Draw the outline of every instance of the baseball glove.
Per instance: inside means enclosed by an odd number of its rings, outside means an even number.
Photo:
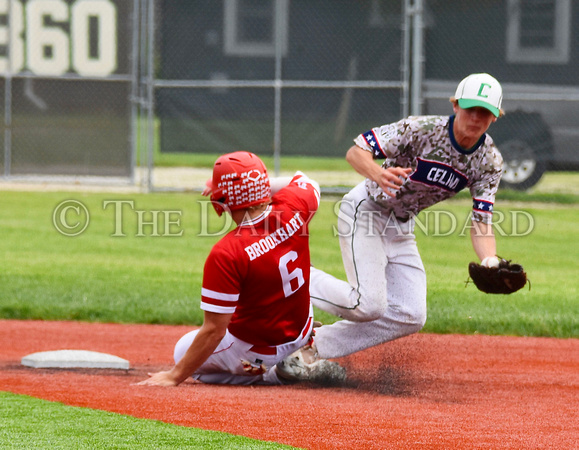
[[[515,292],[524,287],[528,280],[526,273],[520,264],[513,264],[509,261],[504,259],[500,259],[499,266],[490,268],[474,262],[471,262],[468,267],[470,276],[478,289],[483,292],[491,294],[510,294]]]

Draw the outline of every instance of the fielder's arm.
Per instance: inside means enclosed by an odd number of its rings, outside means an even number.
[[[188,350],[183,357],[170,371],[160,372],[153,374],[149,374],[150,378],[139,383],[141,385],[176,386],[194,374],[197,369],[208,359],[215,350],[225,335],[227,328],[233,314],[222,314],[205,311],[204,316],[204,322]]]
[[[473,249],[482,262],[485,258],[495,257],[496,253],[496,242],[492,226],[493,225],[473,220],[472,223],[473,226],[470,231],[471,238]]]
[[[280,190],[285,187],[289,185],[289,184],[293,178],[293,177],[289,176],[285,176],[283,177],[271,177],[269,178],[271,190],[271,194],[274,195]]]
[[[346,160],[359,174],[376,182],[381,187],[385,194],[393,197],[397,194],[390,192],[390,189],[398,190],[403,182],[399,177],[406,178],[412,172],[411,168],[394,167],[384,168],[374,162],[372,153],[355,145],[348,150],[346,156]]]

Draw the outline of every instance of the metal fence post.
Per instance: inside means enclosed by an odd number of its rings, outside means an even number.
[[[139,128],[139,90],[138,78],[139,50],[139,6],[140,0],[133,0],[133,10],[132,23],[133,31],[131,47],[131,71],[130,75],[131,79],[131,108],[130,155],[130,180],[131,184],[135,184],[135,172],[137,164],[137,135]]]
[[[274,147],[273,151],[274,167],[274,174],[279,177],[281,162],[281,111],[282,89],[283,85],[282,76],[282,61],[283,57],[282,44],[285,37],[280,34],[285,32],[281,24],[283,17],[281,17],[281,8],[274,6],[275,24],[275,77],[274,88],[275,92],[274,109]]]
[[[6,50],[8,63],[5,78],[5,93],[4,116],[4,176],[9,177],[11,173],[11,154],[12,144],[11,140],[12,122],[12,55],[10,42],[10,38]],[[8,15],[9,19],[8,28],[8,36],[11,37],[12,35],[13,17],[12,12],[12,2],[15,0],[10,0],[8,6]]]
[[[411,111],[411,115],[420,115],[422,112],[423,97],[422,99],[422,88],[423,60],[423,0],[414,0],[414,4],[412,8],[412,81],[411,94],[412,98]]]
[[[146,75],[147,91],[146,102],[147,116],[147,190],[152,192],[153,186],[154,152],[155,120],[154,113],[154,35],[155,31],[154,22],[154,0],[149,0],[148,3],[147,17],[148,27],[147,43],[148,47],[147,60],[147,71]]]
[[[404,0],[402,7],[402,41],[401,64],[401,77],[402,85],[400,101],[402,117],[406,117],[409,115],[410,95],[410,59],[411,37],[411,23],[410,19],[411,11],[411,0]]]

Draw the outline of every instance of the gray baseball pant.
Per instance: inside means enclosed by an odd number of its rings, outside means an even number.
[[[361,183],[346,195],[341,202],[337,227],[344,266],[348,282],[340,280],[312,266],[310,292],[312,302],[316,307],[345,319],[316,329],[315,342],[321,358],[337,358],[417,332],[422,328],[426,320],[426,276],[413,233],[414,221],[401,222],[385,212],[377,203],[368,198],[364,184]]]

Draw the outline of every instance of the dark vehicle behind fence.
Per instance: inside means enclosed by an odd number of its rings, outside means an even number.
[[[579,152],[577,146],[579,135],[579,79],[576,74],[579,63],[579,4],[570,0],[527,1],[523,0],[489,1],[473,3],[456,0],[439,1],[425,0],[424,5],[424,52],[423,113],[438,114],[448,110],[448,94],[453,92],[457,82],[468,73],[482,71],[493,74],[503,84],[505,116],[492,125],[489,132],[497,144],[506,162],[502,183],[503,187],[524,190],[536,184],[546,170],[579,170]]]

